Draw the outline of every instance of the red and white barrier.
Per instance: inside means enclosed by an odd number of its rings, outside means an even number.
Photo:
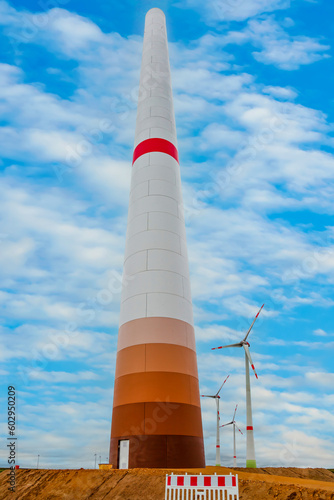
[[[166,483],[165,500],[239,500],[238,475],[234,476],[232,474],[228,476],[214,475],[172,475],[166,475]]]

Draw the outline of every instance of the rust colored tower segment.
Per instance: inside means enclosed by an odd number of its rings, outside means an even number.
[[[181,186],[170,74],[165,17],[160,9],[151,9],[146,17],[132,173],[127,232],[115,379],[110,451],[110,463],[119,468],[151,467],[158,468],[203,467],[205,463],[196,353]]]

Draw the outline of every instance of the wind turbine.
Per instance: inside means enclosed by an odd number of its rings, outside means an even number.
[[[247,420],[247,427],[246,425],[247,433],[246,458],[246,467],[252,468],[256,468],[254,437],[252,416],[251,393],[250,382],[249,367],[250,364],[257,379],[258,377],[250,353],[249,349],[250,345],[247,339],[252,329],[254,324],[258,317],[261,311],[265,304],[263,304],[254,319],[245,336],[243,340],[238,343],[229,345],[212,348],[212,350],[225,348],[232,347],[243,347],[245,352],[245,363],[246,385],[246,398]]]
[[[236,405],[232,421],[228,423],[221,426],[222,427],[228,426],[229,425],[233,425],[233,443],[234,457],[233,455],[234,463],[234,467],[238,466],[237,465],[236,460],[236,440],[235,433],[236,427],[243,436],[242,430],[241,432],[240,428],[237,425],[235,421],[235,417],[238,405]]]
[[[215,395],[202,395],[202,397],[207,397],[212,398],[216,400],[217,412],[217,420],[216,439],[216,466],[220,466],[220,436],[219,425],[220,421],[219,404],[220,397],[219,394],[222,388],[229,377],[229,375],[228,375],[221,386],[218,391]]]

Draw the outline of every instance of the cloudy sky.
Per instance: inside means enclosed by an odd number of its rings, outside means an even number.
[[[0,226],[1,398],[4,404],[8,385],[16,386],[18,397],[19,464],[34,467],[39,453],[41,467],[94,467],[94,453],[104,461],[108,456],[122,268],[144,20],[147,9],[158,6],[166,12],[185,207],[201,391],[216,392],[226,375],[231,374],[222,394],[223,420],[229,421],[238,402],[237,424],[245,431],[244,361],[241,351],[211,351],[211,347],[240,339],[263,302],[266,306],[250,337],[251,349],[260,380],[252,379],[256,452],[258,465],[334,467],[334,375],[333,371],[334,195],[333,121],[334,115],[332,49],[334,5],[328,0],[193,0],[157,1],[17,0],[12,3],[0,2],[1,49],[0,80],[0,145],[1,149]],[[215,412],[213,400],[202,400],[207,463],[215,463]],[[222,429],[222,463],[232,464],[232,429]],[[239,434],[237,443],[240,466],[245,461],[245,438]],[[7,436],[6,415],[1,418],[2,436]],[[7,463],[3,452],[0,465]]]

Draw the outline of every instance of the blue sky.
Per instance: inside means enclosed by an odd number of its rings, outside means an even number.
[[[259,379],[252,378],[256,453],[259,466],[334,466],[333,368],[334,329],[333,320],[334,245],[333,70],[333,4],[324,0],[227,0],[168,2],[96,2],[65,0],[0,2],[1,50],[0,78],[1,212],[0,242],[1,390],[5,399],[7,385],[15,385],[18,393],[19,464],[34,467],[38,453],[43,467],[93,467],[95,453],[104,460],[108,455],[122,267],[144,20],[147,9],[157,6],[166,12],[185,207],[201,392],[216,391],[226,376],[231,374],[222,394],[223,419],[229,421],[238,402],[238,425],[245,430],[244,364],[241,351],[211,352],[211,347],[239,339],[262,303],[267,304],[249,340]],[[215,462],[215,413],[213,401],[202,400],[207,464]],[[222,430],[222,464],[232,464],[232,435],[229,428]],[[237,444],[241,465],[245,458],[245,439],[239,434]],[[1,420],[3,437],[7,432],[4,416]]]

